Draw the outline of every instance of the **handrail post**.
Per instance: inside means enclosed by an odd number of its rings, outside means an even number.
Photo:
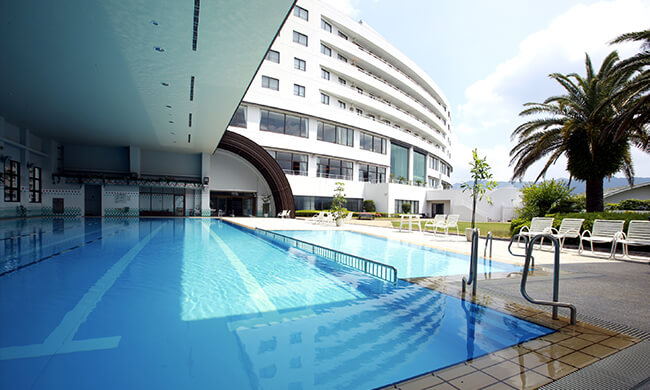
[[[479,240],[479,233],[477,228],[474,228],[472,234],[471,246],[470,261],[470,271],[468,280],[464,276],[462,279],[462,292],[465,293],[467,284],[472,284],[472,295],[476,296],[477,280],[478,250]]]
[[[489,242],[490,251],[489,252],[489,257],[491,260],[492,256],[493,236],[490,230],[487,234],[486,236],[486,240],[483,257],[487,257],[486,256],[488,245]]]

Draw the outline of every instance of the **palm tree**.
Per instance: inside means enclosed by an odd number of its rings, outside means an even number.
[[[517,138],[517,143],[510,152],[511,160],[510,165],[514,165],[513,179],[521,178],[534,162],[548,158],[536,180],[545,175],[548,169],[563,155],[567,157],[567,169],[572,177],[586,182],[586,203],[587,211],[603,211],[603,179],[622,170],[631,183],[633,176],[633,169],[630,152],[630,141],[628,137],[620,137],[615,140],[611,125],[622,103],[612,97],[625,87],[632,71],[615,68],[619,61],[618,53],[614,51],[605,58],[598,73],[594,72],[590,57],[586,55],[586,78],[574,73],[566,75],[555,73],[548,76],[557,81],[567,92],[562,95],[549,97],[542,103],[526,103],[520,116],[534,115],[536,118],[520,125],[512,132],[511,139]]]
[[[611,42],[612,44],[630,41],[642,42],[640,53],[621,61],[617,65],[617,70],[624,73],[633,72],[626,86],[612,98],[623,102],[624,104],[616,120],[612,125],[615,132],[614,139],[618,140],[622,137],[630,137],[633,143],[645,151],[650,152],[649,144],[650,104],[650,29],[621,35]]]

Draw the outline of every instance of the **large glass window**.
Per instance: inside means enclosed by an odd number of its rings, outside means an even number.
[[[265,59],[272,62],[279,63],[280,63],[280,53],[277,51],[268,49],[270,50],[268,51]]]
[[[348,180],[352,180],[353,172],[353,164],[352,162],[340,160],[336,159],[324,158],[319,157],[317,165],[317,176],[319,177],[339,179]]]
[[[304,46],[308,46],[308,37],[305,35],[296,31],[293,31],[293,42],[300,44]]]
[[[426,182],[426,155],[420,152],[414,151],[413,156],[413,181],[415,184],[424,185]]]
[[[432,188],[438,188],[438,187],[440,183],[439,179],[432,177],[428,177],[428,186]]]
[[[352,147],[354,144],[354,130],[349,128],[321,122],[318,122],[317,139],[328,142],[337,143],[343,145]]]
[[[396,199],[395,202],[395,213],[402,213],[402,204],[406,203],[410,205],[410,213],[413,214],[419,214],[419,201],[408,200],[404,200]]]
[[[266,76],[262,76],[262,87],[274,90],[279,90],[279,80],[277,79]]]
[[[20,165],[17,161],[9,160],[5,162],[4,169],[4,202],[20,202]]]
[[[298,58],[294,58],[294,68],[302,71],[306,71],[306,62],[303,60]]]
[[[247,126],[247,106],[244,106],[240,105],[237,109],[234,116],[233,116],[229,125],[232,126],[246,128]]]
[[[330,97],[327,95],[323,93],[321,93],[321,103],[324,104],[329,105],[330,101]]]
[[[321,69],[321,76],[323,79],[330,80],[330,72],[323,69]]]
[[[308,20],[308,10],[305,9],[296,5],[294,8],[294,15],[305,20]]]
[[[41,167],[33,167],[29,168],[29,194],[30,200],[29,198],[30,203],[41,203],[42,196],[41,177]]]
[[[294,196],[294,201],[296,210],[327,210],[331,208],[332,197],[301,196]],[[346,203],[345,207],[350,211],[362,211],[363,198],[346,198]]]
[[[409,166],[408,157],[409,149],[398,144],[392,143],[391,146],[391,172],[392,178],[396,180],[403,181],[408,179]]]
[[[278,151],[268,150],[268,153],[275,159],[286,174],[295,175],[307,176],[308,172],[308,156],[304,154],[291,153]]]
[[[378,153],[386,154],[387,148],[387,140],[383,138],[362,132],[360,135],[360,145],[361,149],[366,150],[372,151]],[[357,113],[360,115],[363,113]]]
[[[386,180],[386,169],[387,168],[364,164],[359,164],[359,180],[365,182],[380,183],[384,183]]]
[[[303,117],[296,116],[262,109],[261,111],[260,130],[286,134],[295,136],[308,137],[308,119]]]

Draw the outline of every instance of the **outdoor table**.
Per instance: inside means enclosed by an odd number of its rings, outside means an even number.
[[[400,226],[400,230],[401,232],[404,225],[408,225],[408,232],[412,231],[412,225],[416,225],[417,226],[419,231],[421,232],[420,218],[420,214],[401,214]]]

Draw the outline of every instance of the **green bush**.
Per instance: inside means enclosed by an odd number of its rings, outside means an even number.
[[[650,200],[628,199],[624,200],[617,204],[613,203],[614,204],[607,204],[607,209],[614,210],[627,210],[646,211],[650,211]]]
[[[368,212],[374,212],[376,211],[376,207],[374,201],[369,199],[363,201],[363,211]]]
[[[518,210],[518,217],[529,220],[535,217],[540,217],[550,212],[571,211],[580,211],[572,208],[579,200],[572,200],[571,191],[567,184],[561,181],[557,181],[551,180],[542,182],[538,184],[531,184],[527,185],[521,190],[522,194],[522,208]]]
[[[410,213],[411,209],[411,205],[408,203],[402,203],[401,208],[402,212],[406,214]]]
[[[584,219],[581,232],[585,230],[592,230],[594,220],[598,219],[619,220],[625,220],[624,231],[627,231],[629,221],[634,220],[642,220],[647,221],[649,216],[647,213],[623,212],[606,212],[576,213],[554,213],[546,214],[545,217],[554,217],[553,226],[554,228],[558,229],[561,224],[563,218],[580,218]],[[510,228],[511,235],[517,234],[523,225],[530,226],[530,220],[517,218],[512,220]]]
[[[295,212],[295,216],[298,217],[311,217],[318,214],[321,211],[315,210],[296,210]]]

